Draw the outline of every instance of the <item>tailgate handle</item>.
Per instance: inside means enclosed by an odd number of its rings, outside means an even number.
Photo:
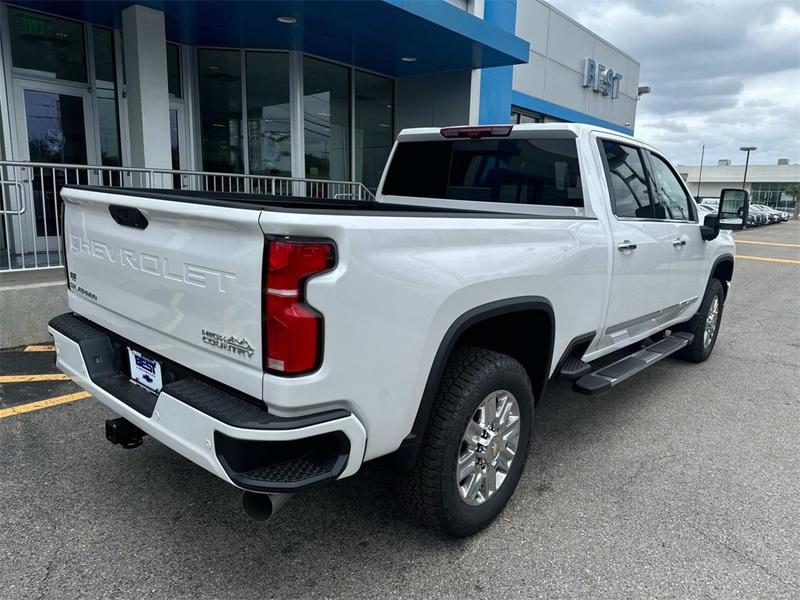
[[[109,211],[115,222],[121,225],[140,229],[144,229],[148,226],[148,222],[145,216],[136,208],[116,205],[109,205]]]

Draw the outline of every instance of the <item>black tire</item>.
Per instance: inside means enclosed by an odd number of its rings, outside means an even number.
[[[431,417],[416,465],[403,479],[403,493],[408,505],[424,522],[452,536],[463,537],[476,533],[491,523],[501,512],[514,491],[521,477],[530,443],[534,413],[534,398],[526,371],[518,361],[506,355],[475,347],[463,347],[456,350],[449,360],[438,389]],[[478,505],[471,505],[462,497],[456,475],[457,462],[462,448],[462,439],[477,409],[488,396],[500,390],[508,391],[513,395],[519,409],[519,438],[516,451],[503,481],[495,492]]]
[[[711,354],[715,346],[721,322],[724,303],[724,292],[721,282],[717,279],[712,278],[708,284],[699,310],[680,330],[694,334],[693,342],[676,353],[677,357],[687,361],[697,363],[705,361]],[[709,343],[705,342],[705,333],[708,316],[716,298],[717,300],[718,312],[714,329]]]

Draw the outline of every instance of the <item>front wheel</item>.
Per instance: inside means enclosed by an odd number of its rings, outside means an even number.
[[[480,348],[464,347],[455,351],[448,364],[437,392],[434,409],[417,463],[404,480],[404,494],[410,505],[424,521],[451,535],[459,537],[470,535],[484,528],[498,516],[513,493],[521,477],[530,441],[534,411],[534,401],[527,373],[520,363],[509,356]]]
[[[724,299],[724,293],[721,282],[717,279],[711,279],[708,284],[699,311],[686,323],[682,329],[694,335],[692,343],[679,351],[676,356],[687,361],[699,363],[705,361],[711,354],[715,345],[721,322]]]

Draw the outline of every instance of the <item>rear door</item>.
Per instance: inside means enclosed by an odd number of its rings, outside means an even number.
[[[259,398],[262,378],[261,305],[262,259],[265,239],[259,224],[260,209],[193,203],[190,196],[173,196],[142,191],[116,191],[67,187],[61,192],[66,204],[65,225],[70,291],[70,306],[74,311],[153,352]]]
[[[679,176],[664,158],[653,152],[648,153],[655,199],[662,206],[671,231],[670,239],[671,257],[670,276],[666,294],[666,305],[676,316],[687,309],[701,299],[707,284],[712,249],[701,237],[699,223],[694,204]]]
[[[651,186],[646,167],[646,158],[643,150],[635,146],[613,140],[599,140],[611,202],[611,224],[613,240],[613,274],[605,330],[599,344],[599,348],[625,344],[632,338],[657,326],[662,316],[661,312],[665,305],[672,253],[672,226],[656,214],[651,195]]]

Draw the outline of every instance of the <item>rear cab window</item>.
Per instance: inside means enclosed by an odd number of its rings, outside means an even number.
[[[481,202],[511,205],[546,206],[573,208],[572,214],[583,214],[584,201],[576,138],[493,138],[399,142],[395,151],[381,192],[386,195],[470,202]]]

